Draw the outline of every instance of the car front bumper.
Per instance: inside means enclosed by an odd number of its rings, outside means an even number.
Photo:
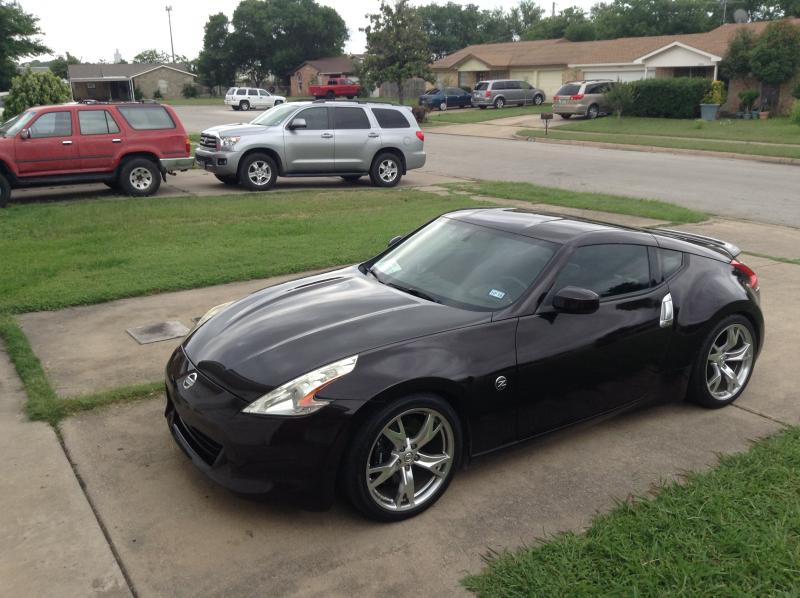
[[[240,412],[247,403],[218,386],[196,369],[179,346],[169,361],[166,371],[167,398],[165,415],[169,429],[175,441],[198,469],[215,482],[235,493],[252,496],[275,495],[289,496],[309,508],[328,508],[333,503],[337,468],[344,446],[348,419],[342,410],[329,406],[309,416],[293,417],[259,416]],[[197,373],[196,382],[187,389],[184,383],[190,373]]]
[[[237,175],[240,156],[239,152],[220,152],[212,151],[198,147],[195,152],[195,161],[198,168],[223,176],[233,176]]]

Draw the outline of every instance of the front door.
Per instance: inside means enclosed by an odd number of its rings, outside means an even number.
[[[289,174],[333,172],[334,168],[334,131],[329,120],[329,108],[322,106],[315,106],[299,111],[286,127],[284,134],[284,140],[286,160],[286,168]],[[305,120],[306,128],[292,128],[292,124],[299,119]]]
[[[24,176],[41,176],[58,175],[80,170],[80,160],[76,143],[71,110],[48,111],[37,116],[27,129],[29,138],[18,135],[15,141],[15,154],[20,173]]]
[[[578,247],[566,262],[550,292],[535,315],[520,318],[517,334],[521,437],[531,436],[621,407],[653,394],[672,333],[671,326],[661,327],[661,302],[668,293],[666,284],[655,285],[650,274],[651,251],[646,245],[607,244]],[[592,314],[559,313],[552,305],[552,296],[565,285],[595,291],[600,297],[599,309]]]
[[[377,127],[373,128],[364,109],[360,107],[335,107],[331,109],[334,116],[335,138],[335,168],[337,172],[367,172],[370,168],[372,159],[380,146],[380,134]]]
[[[79,130],[78,147],[82,170],[89,172],[107,172],[112,171],[117,163],[117,156],[123,149],[123,139],[118,125],[109,111],[102,109],[79,109],[77,113]]]

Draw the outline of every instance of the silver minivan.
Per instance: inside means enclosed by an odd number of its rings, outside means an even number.
[[[553,112],[562,118],[568,119],[574,116],[583,116],[591,120],[602,114],[608,114],[611,110],[607,100],[606,94],[616,82],[598,79],[594,80],[573,81],[565,83],[553,97]]]
[[[292,102],[278,106],[262,114],[249,123],[218,126],[203,131],[195,155],[197,165],[214,174],[222,183],[241,186],[254,191],[264,191],[273,186],[278,177],[338,176],[349,182],[355,182],[367,174],[375,186],[394,187],[408,170],[419,168],[425,165],[424,136],[408,106],[352,101],[317,100],[312,102]]]
[[[490,80],[478,82],[472,91],[472,105],[484,109],[490,106],[500,109],[509,104],[524,105],[530,104],[539,105],[545,101],[545,92],[524,81],[508,79],[510,80]]]

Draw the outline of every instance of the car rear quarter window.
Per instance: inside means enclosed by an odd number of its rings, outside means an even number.
[[[57,111],[55,112],[49,112],[42,115],[33,123],[29,129],[31,138],[64,137],[72,135],[72,128],[71,113],[68,111]]]
[[[489,83],[487,82],[481,82],[476,85],[474,89],[480,91],[488,89]]]
[[[334,127],[339,130],[354,129],[370,129],[371,127],[369,120],[363,108],[349,107],[339,107],[334,109]]]
[[[119,128],[116,122],[108,111],[104,110],[82,110],[78,112],[80,133],[83,135],[89,135],[110,134],[119,133]]]
[[[411,125],[405,115],[399,110],[380,108],[373,108],[372,111],[381,128],[387,129],[410,128]]]
[[[175,129],[176,125],[172,118],[165,108],[161,106],[120,106],[118,110],[127,123],[135,130],[146,130]]]
[[[555,95],[562,96],[569,96],[578,94],[580,90],[580,84],[568,84],[561,87]]]
[[[239,89],[236,91],[236,95],[241,96],[246,96],[247,94],[247,89]]]
[[[607,298],[645,290],[650,287],[650,273],[647,247],[640,245],[618,244],[582,246],[575,250],[559,274],[555,287],[555,292],[567,286],[577,287],[594,291],[602,298]]]
[[[662,280],[667,280],[677,272],[682,267],[684,256],[682,252],[673,250],[663,249],[659,249],[658,253],[662,277]]]

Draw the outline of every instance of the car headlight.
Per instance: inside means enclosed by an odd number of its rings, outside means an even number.
[[[355,355],[325,366],[299,377],[277,388],[256,400],[241,411],[244,413],[270,415],[297,416],[311,414],[330,402],[319,399],[314,395],[330,383],[354,370],[359,356]]]
[[[235,301],[231,301],[213,307],[210,309],[199,319],[194,328],[195,330],[201,326],[206,322],[232,304]]]
[[[224,136],[220,138],[220,149],[223,151],[232,151],[235,147],[236,144],[240,141],[241,137],[239,136]]]

